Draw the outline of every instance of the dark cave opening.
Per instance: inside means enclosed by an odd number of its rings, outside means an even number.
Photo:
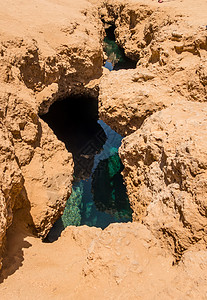
[[[114,41],[116,40],[115,35],[115,29],[116,29],[115,25],[111,24],[109,24],[105,23],[105,27],[106,27],[105,29],[106,35],[109,39]]]
[[[98,104],[97,99],[86,96],[79,97],[73,96],[74,97],[67,98],[61,101],[56,101],[50,108],[49,112],[41,117],[50,127],[54,132],[58,139],[65,143],[67,150],[73,154],[74,164],[74,174],[75,178],[83,179],[88,177],[90,175],[93,164],[94,156],[100,151],[106,140],[106,136],[104,131],[101,126],[97,123],[98,117]]]
[[[74,179],[72,193],[68,200],[62,217],[56,222],[44,242],[52,242],[58,238],[64,228],[70,225],[78,226],[83,225],[94,226],[103,228],[107,227],[110,223],[131,221],[132,211],[130,207],[125,187],[121,173],[123,166],[118,155],[118,149],[121,144],[122,137],[114,131],[102,121],[98,119],[98,108],[97,99],[86,96],[81,96],[77,97],[71,97],[54,103],[47,114],[43,115],[42,118],[50,127],[59,139],[64,142],[68,151],[72,152],[74,161]]]

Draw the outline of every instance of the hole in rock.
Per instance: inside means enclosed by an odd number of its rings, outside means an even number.
[[[131,59],[126,56],[123,49],[118,45],[117,45],[114,32],[115,31],[115,27],[116,26],[105,23],[105,28],[106,36],[104,39],[104,51],[107,57],[107,59],[105,63],[105,67],[109,69],[111,72],[111,70],[130,69],[135,69],[136,67],[137,61],[135,61]]]
[[[72,193],[67,202],[63,215],[56,222],[45,240],[47,242],[52,242],[58,238],[64,228],[70,225],[85,225],[103,228],[107,227],[110,223],[131,221],[132,217],[132,211],[130,207],[125,187],[121,173],[123,166],[118,155],[118,149],[121,144],[122,137],[114,131],[102,121],[98,119],[98,112],[97,99],[84,96],[79,97],[71,97],[61,101],[55,102],[50,108],[49,112],[41,118],[52,128],[58,139],[64,142],[68,151],[72,152],[74,161],[74,179]]]

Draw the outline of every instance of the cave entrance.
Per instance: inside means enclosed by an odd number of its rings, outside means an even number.
[[[121,173],[123,166],[118,155],[118,149],[121,144],[122,137],[114,131],[102,121],[98,119],[98,103],[97,99],[85,96],[71,97],[54,103],[50,108],[49,112],[41,117],[50,127],[59,139],[64,142],[68,151],[72,152],[74,161],[74,179],[72,193],[66,204],[64,212],[60,219],[56,222],[45,240],[51,242],[57,239],[64,228],[70,225],[80,226],[81,225],[95,226],[103,229],[111,223],[118,222],[126,222],[132,220],[132,213]]]
[[[105,29],[106,35],[104,39],[104,51],[107,58],[106,62],[105,63],[105,67],[109,69],[110,71],[114,70],[127,69],[135,69],[136,67],[137,61],[135,61],[131,59],[126,56],[123,49],[118,45],[117,46],[114,30],[115,32],[115,26],[110,24],[105,23]]]

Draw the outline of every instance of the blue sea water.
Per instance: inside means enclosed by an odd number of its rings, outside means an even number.
[[[135,69],[136,67],[137,61],[134,61],[127,57],[126,56],[123,49],[117,45],[116,41],[115,40],[114,29],[116,29],[112,26],[106,30],[106,36],[104,39],[104,51],[107,57],[107,60],[104,66],[105,67],[111,71],[113,70],[128,69]]]

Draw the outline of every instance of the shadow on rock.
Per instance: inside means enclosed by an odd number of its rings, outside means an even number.
[[[11,275],[14,273],[21,267],[24,260],[24,251],[22,250],[33,246],[29,242],[25,240],[26,237],[31,236],[35,236],[35,232],[34,225],[30,212],[31,207],[27,197],[26,191],[24,188],[21,193],[21,198],[22,202],[20,201],[17,203],[23,203],[24,207],[19,208],[15,208],[13,212],[13,220],[12,224],[7,231],[7,235],[6,243],[4,251],[5,253],[3,257],[2,268],[0,272],[0,284]]]

